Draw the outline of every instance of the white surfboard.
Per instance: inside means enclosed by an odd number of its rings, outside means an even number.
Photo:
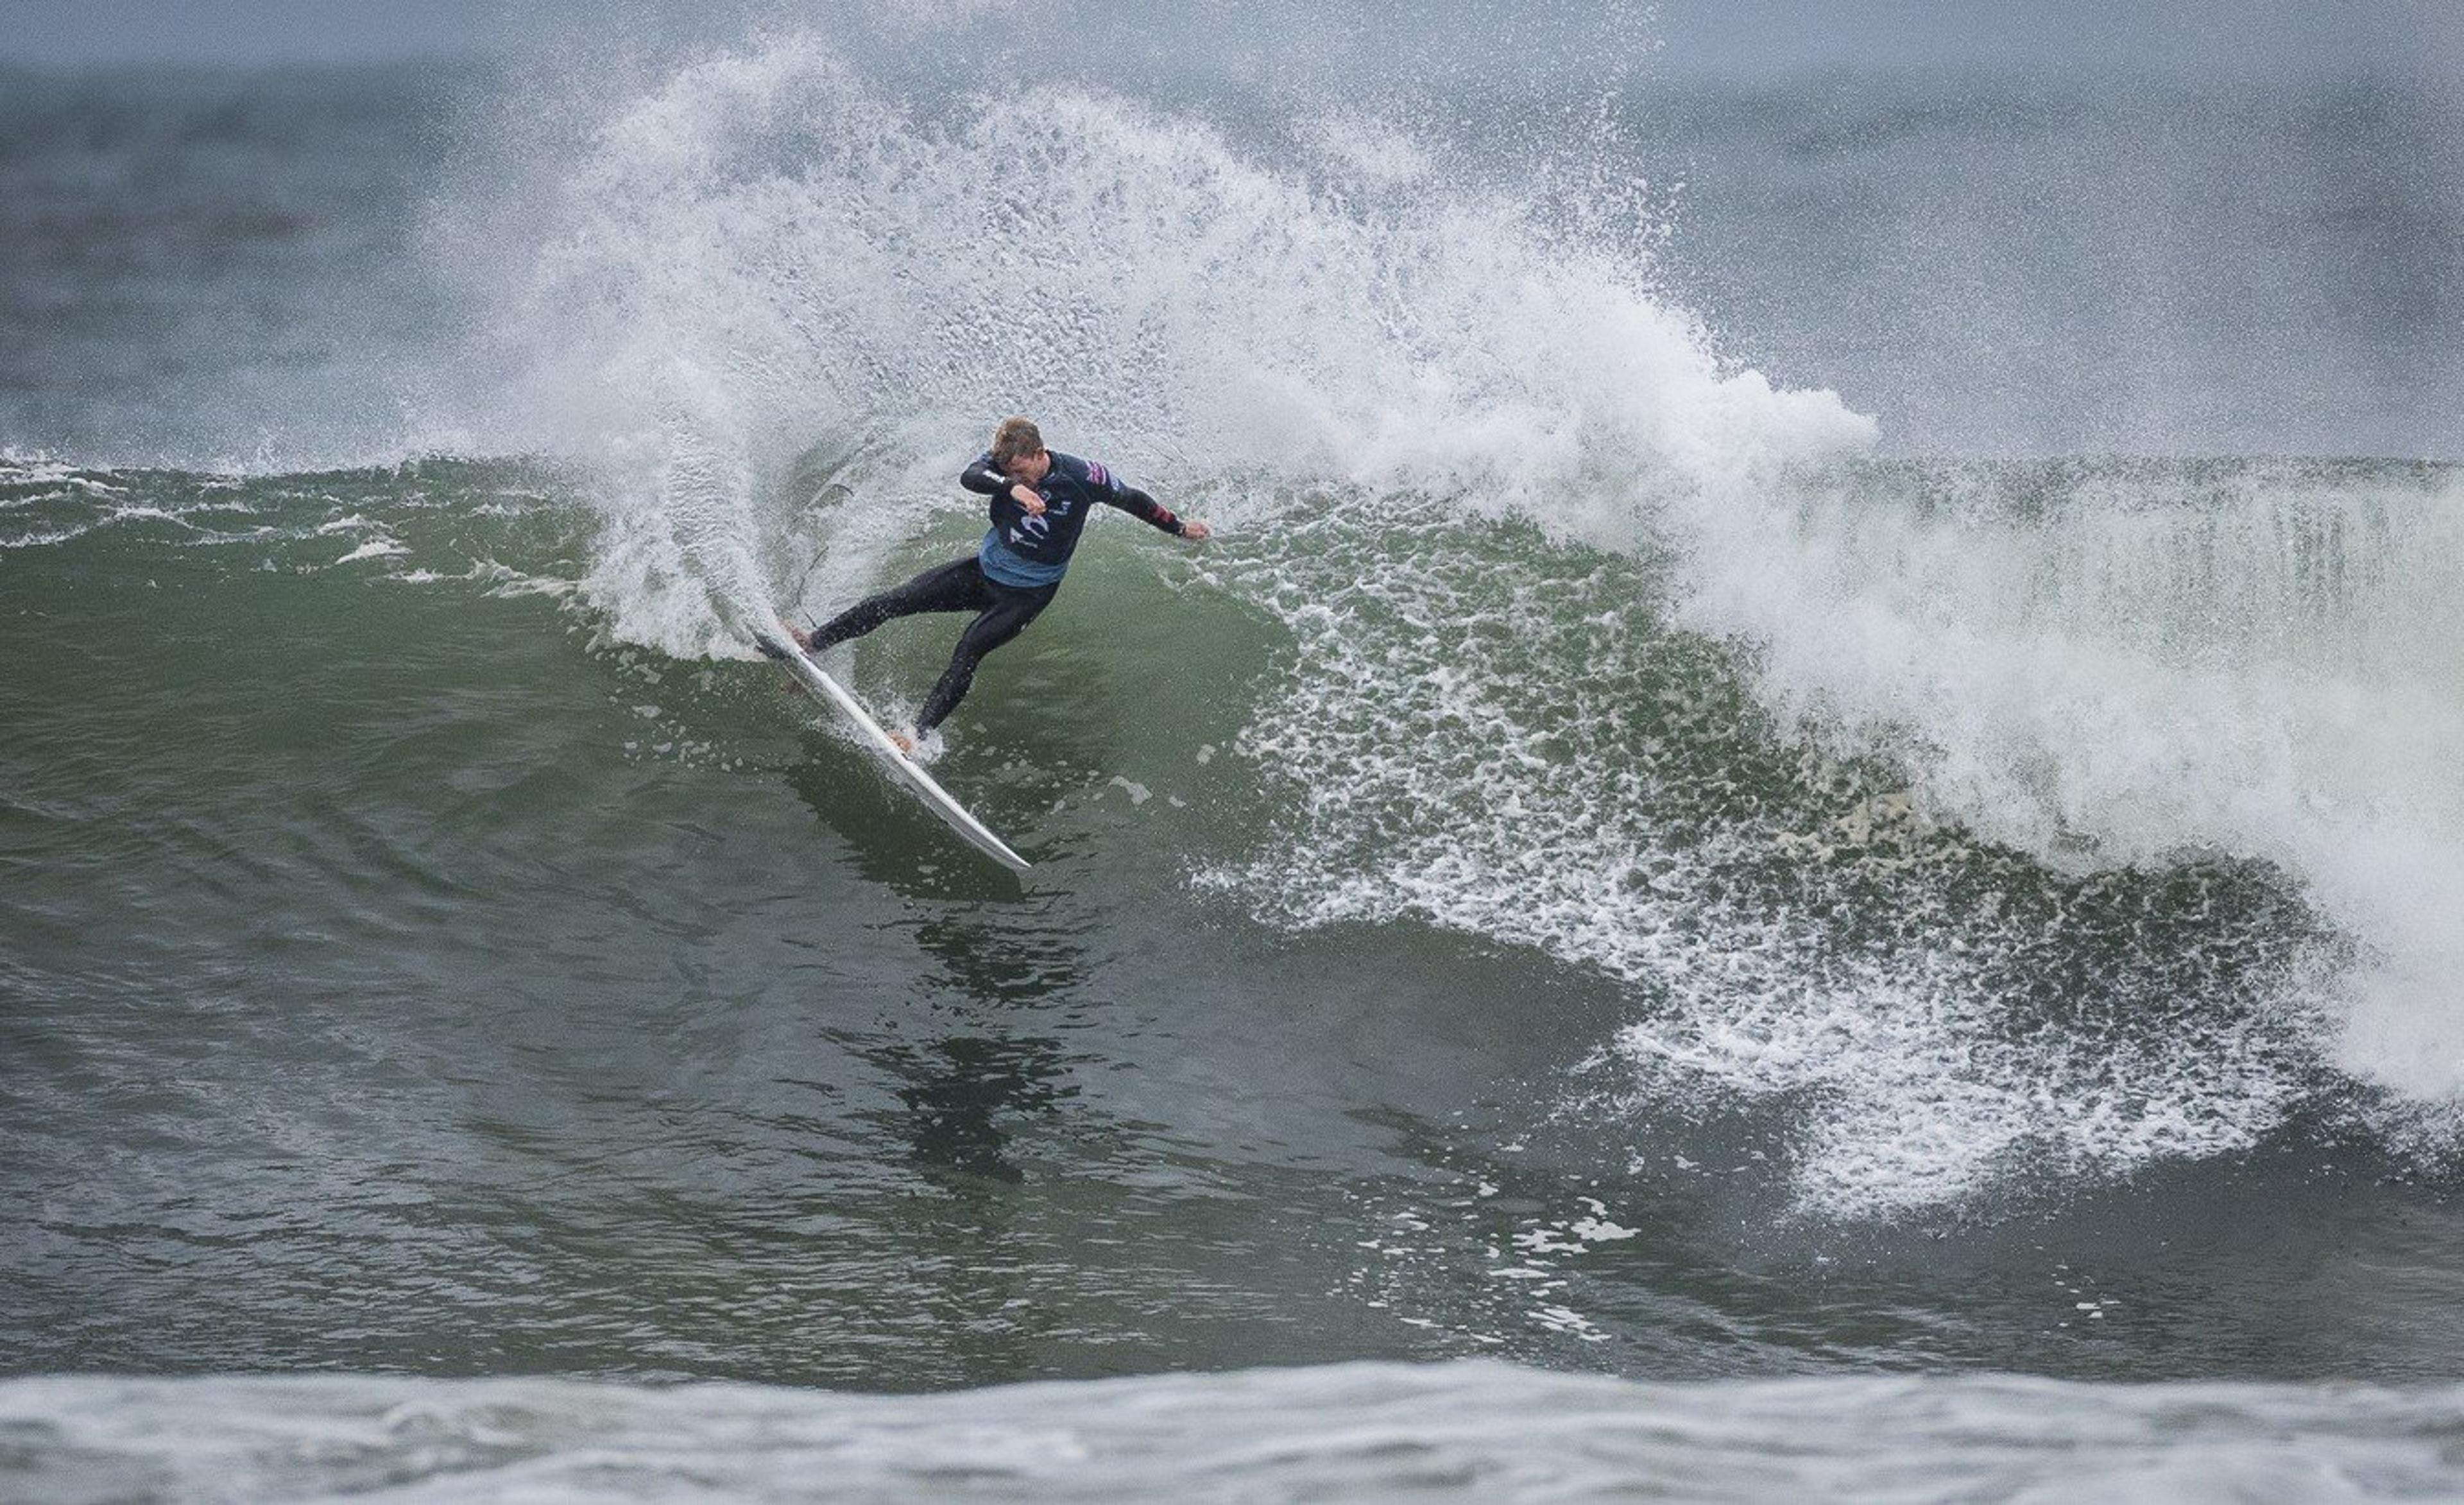
[[[851,695],[819,668],[810,657],[781,634],[757,628],[752,635],[811,693],[836,706],[858,729],[868,744],[887,759],[893,772],[946,824],[971,845],[1018,874],[1027,873],[1031,865],[967,810],[919,765],[907,756]]]

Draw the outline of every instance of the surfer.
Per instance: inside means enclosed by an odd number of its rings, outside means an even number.
[[[905,752],[941,722],[967,693],[982,658],[1019,634],[1055,597],[1092,504],[1105,502],[1186,540],[1202,541],[1211,535],[1205,522],[1178,518],[1144,491],[1125,483],[1100,463],[1047,450],[1035,422],[1013,416],[998,425],[990,449],[966,467],[958,480],[967,490],[989,497],[990,527],[977,552],[927,570],[898,587],[860,602],[810,631],[787,629],[797,645],[812,654],[865,634],[893,618],[923,612],[974,611],[979,615],[962,631],[948,668],[927,697],[916,718],[913,735],[890,734]]]

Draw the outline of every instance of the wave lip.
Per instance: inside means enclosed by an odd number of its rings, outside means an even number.
[[[2312,980],[2336,1064],[2361,1081],[2416,1100],[2464,1095],[2464,1031],[2453,981],[2464,957],[2453,917],[2464,896],[2464,808],[2450,771],[2464,751],[2464,631],[2453,569],[2464,522],[2464,472],[2421,462],[2241,460],[1874,467],[1698,526],[1713,564],[1685,601],[1691,621],[1762,645],[1759,695],[1774,708],[1905,761],[1926,808],[2058,866],[2157,867],[2218,852],[2275,864],[2359,950],[2356,963]]]

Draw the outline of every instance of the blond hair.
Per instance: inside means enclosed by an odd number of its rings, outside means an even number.
[[[1041,453],[1045,447],[1039,429],[1034,422],[1023,416],[1013,416],[1003,420],[995,431],[991,446],[991,456],[995,464],[1005,468],[1011,461]]]

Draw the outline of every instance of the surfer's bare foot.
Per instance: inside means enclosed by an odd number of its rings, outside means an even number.
[[[782,620],[781,625],[790,639],[800,648],[808,653],[813,649],[813,634]]]
[[[916,739],[910,734],[898,731],[890,731],[886,734],[902,754],[912,756],[915,753],[917,745]]]

